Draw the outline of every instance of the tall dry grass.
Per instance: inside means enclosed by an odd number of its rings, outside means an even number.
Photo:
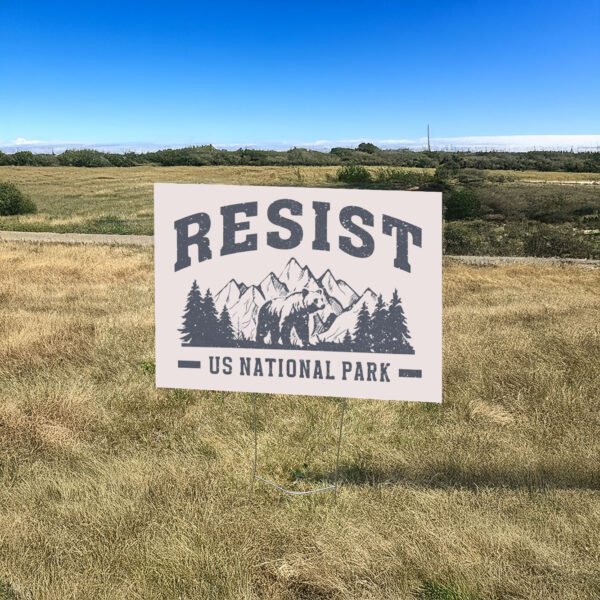
[[[258,484],[251,504],[247,500],[252,454],[252,406],[246,394],[155,389],[153,381],[153,307],[152,252],[147,249],[1,243],[0,248],[0,597],[38,600],[100,599],[403,599],[594,599],[600,597],[600,368],[600,271],[569,267],[509,266],[493,268],[447,267],[444,277],[444,402],[443,406],[350,400],[341,457],[343,483],[336,506],[329,495],[288,499]],[[334,399],[266,396],[259,397],[259,472],[293,488],[312,487],[332,478],[338,405]]]

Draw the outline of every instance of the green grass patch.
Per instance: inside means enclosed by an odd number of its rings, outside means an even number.
[[[461,590],[453,584],[447,585],[436,582],[424,582],[416,597],[420,600],[481,600],[479,596]]]

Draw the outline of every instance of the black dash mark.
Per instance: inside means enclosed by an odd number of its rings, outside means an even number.
[[[178,367],[181,368],[191,368],[198,369],[202,366],[201,365],[200,361],[191,361],[179,360],[178,363]]]
[[[399,369],[398,373],[399,377],[420,378],[422,377],[422,370],[410,369]]]

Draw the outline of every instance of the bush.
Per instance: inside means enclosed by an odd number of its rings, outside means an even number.
[[[35,203],[21,192],[15,184],[7,182],[0,182],[0,215],[3,216],[32,213],[37,211]]]
[[[357,150],[361,152],[365,152],[371,154],[373,154],[380,151],[380,148],[379,148],[375,145],[371,143],[361,143],[357,146],[356,150]]]
[[[392,184],[396,186],[407,187],[417,186],[430,183],[433,181],[432,177],[425,173],[415,171],[411,171],[394,168],[384,168],[377,171],[376,180],[377,184]]]
[[[36,164],[36,156],[30,151],[19,151],[12,154],[12,164],[18,166],[31,166]]]
[[[526,256],[578,258],[596,259],[600,258],[600,234],[587,234],[568,225],[555,225],[532,222],[510,222],[500,225],[479,220],[445,222],[444,227],[444,253],[456,255]]]
[[[353,184],[368,184],[372,182],[372,178],[371,174],[364,166],[358,165],[347,165],[340,168],[337,173],[337,179],[342,182]]]
[[[456,188],[449,191],[444,197],[445,217],[448,220],[461,220],[474,218],[480,215],[481,203],[476,193],[471,188]]]
[[[444,253],[454,255],[515,255],[519,256],[523,255],[522,246],[518,235],[514,235],[512,230],[507,231],[505,227],[478,220],[466,222],[457,221],[444,223]]]
[[[508,172],[502,173],[493,173],[485,172],[485,178],[488,182],[495,183],[501,183],[514,182],[518,180],[517,176],[513,173]]]
[[[548,257],[598,258],[600,250],[595,242],[595,236],[587,236],[568,225],[553,226],[540,223],[530,225],[524,237],[524,253],[531,256]]]
[[[103,153],[95,150],[87,149],[80,150],[67,150],[58,156],[58,160],[61,166],[88,167],[108,167],[112,166],[110,162]]]
[[[482,209],[481,214],[502,214],[507,220],[520,222],[531,220],[552,224],[570,223],[577,227],[583,226],[583,216],[600,214],[600,191],[596,185],[566,185],[547,183],[540,184],[519,182],[507,185],[485,185],[477,188],[476,193],[481,202]]]
[[[477,186],[481,185],[485,182],[487,173],[484,171],[471,168],[465,168],[457,171],[456,176],[457,181],[461,184],[467,186]]]

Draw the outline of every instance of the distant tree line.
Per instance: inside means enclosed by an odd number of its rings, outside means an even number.
[[[324,152],[302,148],[294,148],[285,151],[248,149],[224,150],[208,145],[141,153],[132,152],[112,153],[89,149],[67,150],[59,154],[35,154],[29,151],[21,151],[9,154],[0,152],[0,165],[30,166],[127,167],[150,164],[164,166],[325,166],[361,165],[366,166],[409,167],[461,169],[559,171],[572,172],[600,172],[600,152],[537,151],[521,152],[415,151],[407,149],[381,149],[371,143],[361,143],[355,148],[335,147],[328,152]]]

